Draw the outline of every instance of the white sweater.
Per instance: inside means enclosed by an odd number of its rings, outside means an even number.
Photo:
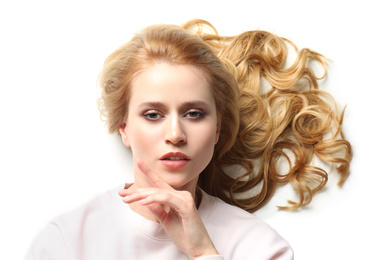
[[[136,260],[147,259],[177,260],[188,259],[186,255],[179,251],[163,230],[160,224],[146,219],[131,210],[129,206],[123,203],[116,190],[111,190],[94,199],[76,210],[67,213],[59,217],[47,225],[43,231],[37,236],[26,256],[26,260],[36,259],[41,260],[113,260],[132,259]],[[202,192],[202,199],[198,211],[204,223],[215,246],[221,255],[219,256],[201,257],[200,260],[235,259],[266,260],[270,259],[287,260],[293,259],[293,253],[288,243],[263,221],[241,209],[230,205],[217,198]]]

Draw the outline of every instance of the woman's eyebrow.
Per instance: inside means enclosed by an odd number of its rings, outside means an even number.
[[[180,107],[185,108],[193,108],[193,107],[197,108],[201,107],[202,108],[206,108],[210,106],[211,105],[207,102],[199,100],[195,100],[197,101],[190,101],[182,103]],[[138,105],[138,108],[147,108],[162,109],[167,107],[167,104],[166,104],[162,102],[154,101],[150,101],[148,102],[144,102]]]
[[[198,107],[206,108],[210,106],[208,102],[202,101],[189,101],[191,102],[187,102],[183,103],[182,107],[189,107],[193,108],[191,107],[200,108]]]
[[[159,109],[164,108],[167,106],[164,103],[155,101],[151,101],[147,102],[144,102],[139,104],[137,107],[141,109],[142,108],[150,108]]]

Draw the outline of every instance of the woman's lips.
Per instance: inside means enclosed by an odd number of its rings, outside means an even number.
[[[184,167],[190,160],[190,158],[184,154],[179,152],[172,152],[164,155],[160,158],[162,164],[168,168],[172,169],[176,169]]]

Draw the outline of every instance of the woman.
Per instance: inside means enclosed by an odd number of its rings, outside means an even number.
[[[28,259],[292,259],[293,254],[289,244],[267,225],[249,213],[263,206],[273,194],[277,183],[290,182],[299,193],[300,202],[292,202],[288,209],[295,209],[308,204],[315,193],[325,185],[328,176],[325,171],[310,164],[314,154],[326,161],[338,164],[342,182],[347,176],[351,153],[350,145],[341,134],[340,126],[341,120],[329,103],[331,96],[317,89],[317,78],[306,63],[314,59],[325,68],[326,60],[319,54],[306,49],[300,52],[294,64],[284,69],[288,41],[262,31],[247,32],[235,37],[220,37],[209,23],[199,20],[193,20],[182,27],[165,25],[150,26],[139,33],[109,56],[100,75],[101,94],[100,109],[107,121],[109,132],[119,132],[124,144],[132,149],[135,182],[119,190],[120,198],[112,190],[82,207],[55,220],[39,236],[29,252]],[[287,171],[278,168],[282,158],[289,163]],[[205,25],[216,33],[208,34],[200,30]],[[230,167],[241,164],[242,169]]]

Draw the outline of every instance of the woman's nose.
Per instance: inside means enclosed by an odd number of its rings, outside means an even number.
[[[186,135],[183,128],[182,124],[180,121],[181,119],[177,116],[172,116],[169,120],[168,124],[166,124],[165,135],[165,142],[167,143],[178,144],[182,144],[186,142]]]

